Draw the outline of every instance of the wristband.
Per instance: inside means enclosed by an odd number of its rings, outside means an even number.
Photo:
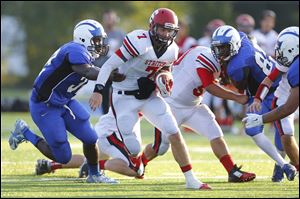
[[[96,84],[93,92],[99,93],[102,94],[104,87],[104,86],[100,84]]]
[[[269,91],[269,87],[268,86],[264,84],[260,84],[260,86],[259,86],[255,96],[254,98],[259,99],[261,101],[265,98]]]

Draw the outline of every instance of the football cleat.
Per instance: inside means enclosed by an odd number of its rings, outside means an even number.
[[[18,145],[26,140],[23,134],[28,128],[28,126],[26,122],[22,120],[17,120],[15,124],[15,128],[13,132],[11,132],[11,134],[9,138],[9,144],[11,149],[13,150],[17,149]]]
[[[135,166],[134,169],[137,173],[137,176],[134,177],[137,179],[143,179],[144,177],[145,168],[143,163],[142,160],[142,156],[138,156],[137,158],[133,157],[131,159]]]
[[[283,172],[285,173],[287,178],[289,181],[293,181],[296,175],[297,175],[297,171],[295,167],[293,165],[289,164],[284,164],[282,168]]]
[[[189,182],[186,183],[186,188],[189,189],[204,190],[210,190],[212,189],[209,185],[205,183],[201,183],[198,181],[194,181],[193,183]]]
[[[284,173],[282,169],[279,165],[275,164],[273,172],[272,181],[273,182],[281,182],[284,178]]]
[[[38,159],[36,164],[35,167],[35,171],[36,175],[42,175],[46,173],[52,173],[50,172],[54,173],[55,172],[51,170],[51,162],[48,160],[42,159]]]
[[[240,167],[237,167],[237,165],[234,165],[233,169],[230,172],[228,178],[228,182],[246,182],[254,180],[256,177],[257,176],[253,173],[251,173],[240,170],[241,169],[241,165]]]
[[[89,170],[88,165],[86,161],[84,161],[82,165],[80,167],[79,174],[79,178],[84,178],[88,177],[89,173]]]
[[[110,178],[106,176],[105,175],[103,172],[102,174],[96,175],[89,175],[86,180],[87,183],[100,183],[113,184],[117,184],[120,183],[116,180],[112,178]]]

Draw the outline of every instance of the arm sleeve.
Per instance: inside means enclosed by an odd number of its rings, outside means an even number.
[[[113,54],[104,64],[101,68],[97,78],[96,84],[100,84],[104,86],[106,83],[112,71],[120,66],[124,63],[116,54]]]
[[[280,76],[282,71],[278,70],[277,66],[276,68],[274,68],[268,76],[268,77],[272,82],[276,81],[276,79]]]
[[[209,71],[203,68],[197,68],[197,73],[202,83],[203,88],[207,87],[208,86],[213,83],[215,79],[214,78],[213,72],[212,74],[210,71]]]

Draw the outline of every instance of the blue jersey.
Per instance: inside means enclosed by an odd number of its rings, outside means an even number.
[[[69,42],[64,45],[57,50],[50,58],[38,76],[35,80],[33,87],[34,87],[31,99],[35,101],[41,101],[55,105],[61,106],[66,104],[71,98],[75,96],[77,91],[84,85],[87,84],[88,80],[80,75],[74,72],[71,67],[73,65],[92,64],[93,59],[89,53],[84,46],[74,42]]]
[[[291,64],[289,70],[287,74],[287,78],[289,83],[292,88],[297,87],[299,87],[299,57],[297,57],[295,61]]]
[[[265,54],[265,52],[258,46],[253,44],[248,38],[245,33],[239,31],[241,39],[241,46],[238,53],[231,58],[227,66],[227,73],[230,78],[236,82],[240,82],[246,80],[247,82],[246,89],[253,97],[256,93],[257,89],[266,76],[270,73],[275,66],[277,64],[275,60]],[[274,92],[281,78],[279,78],[272,84],[272,88],[270,88],[270,93]],[[246,77],[246,71],[249,71],[249,73]]]

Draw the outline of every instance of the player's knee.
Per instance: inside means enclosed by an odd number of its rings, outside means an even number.
[[[249,128],[245,128],[245,130],[246,134],[252,137],[258,134],[263,132],[263,126],[259,126],[257,127]]]
[[[133,135],[129,136],[128,136],[124,138],[124,142],[131,155],[136,156],[140,153],[141,149],[141,147],[140,143],[137,138]]]
[[[168,150],[170,145],[169,143],[161,143],[160,147],[159,145],[159,151],[158,149],[157,155],[161,155],[160,156],[165,154]]]
[[[68,163],[71,159],[72,155],[70,146],[68,142],[67,142],[65,143],[64,143],[57,147],[52,148],[55,158],[55,161],[59,163],[64,164]]]
[[[87,136],[83,139],[82,140],[83,144],[89,145],[93,145],[97,143],[98,139],[97,133],[94,131],[90,131],[92,132],[87,135],[89,136]]]

